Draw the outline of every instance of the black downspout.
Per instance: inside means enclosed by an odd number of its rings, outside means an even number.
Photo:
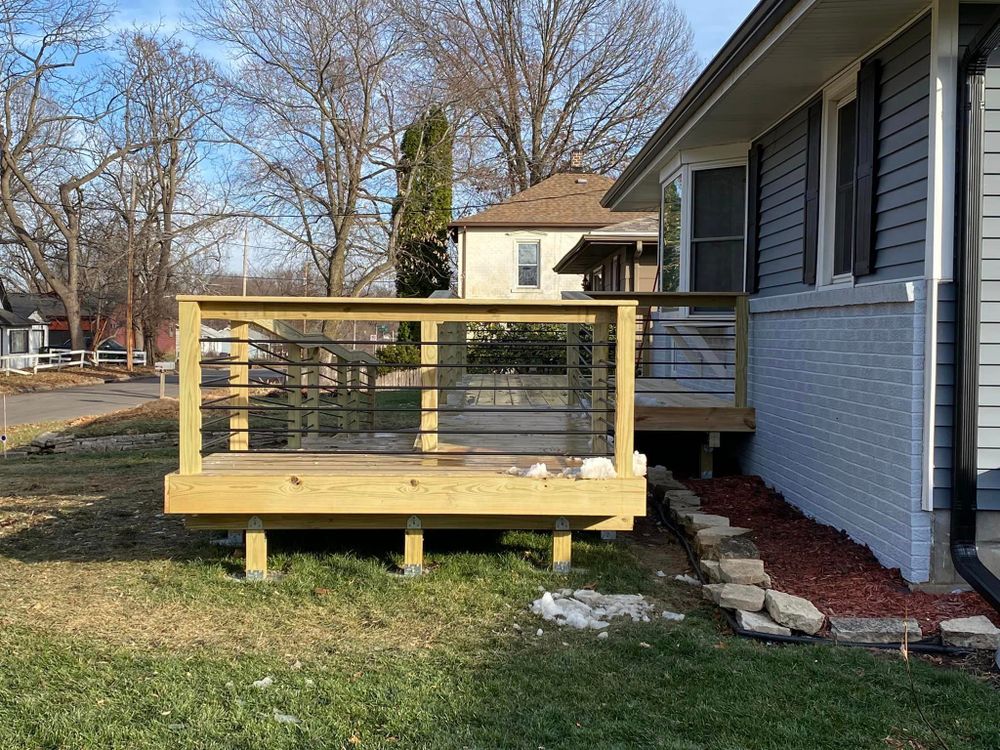
[[[989,57],[1000,44],[1000,11],[996,11],[973,40],[961,62],[959,79],[962,89],[959,115],[958,146],[958,170],[956,205],[958,220],[956,250],[956,362],[950,543],[951,556],[957,572],[996,609],[1000,610],[1000,581],[983,563],[978,554],[977,540],[978,410],[979,372],[982,234],[983,152],[986,84],[985,80]]]

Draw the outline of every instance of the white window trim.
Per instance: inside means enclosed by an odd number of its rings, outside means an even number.
[[[682,183],[679,282],[678,292],[691,292],[691,273],[693,266],[691,235],[693,216],[692,200],[690,199],[694,173],[703,170],[740,166],[744,167],[746,179],[748,172],[747,157],[738,158],[722,158],[683,164],[680,168],[673,172],[670,177],[660,182],[660,226],[657,234],[662,230],[662,194],[665,187],[680,176]],[[690,308],[682,308],[679,312],[679,316],[703,319],[719,318],[720,313],[692,313]],[[745,188],[742,208],[744,217],[743,248],[743,257],[745,257],[747,236],[746,219],[748,192],[747,180],[745,179]],[[657,269],[661,279],[663,259],[662,237],[657,238]],[[743,274],[740,287],[745,289],[747,268],[742,263]]]
[[[857,75],[861,63],[856,63],[844,72],[823,90],[823,110],[821,142],[819,205],[820,209],[817,248],[817,289],[855,285],[853,272],[837,275],[833,274],[836,214],[838,117],[839,108],[856,97]]]
[[[522,237],[520,238],[514,238],[513,244],[514,274],[514,289],[520,291],[540,290],[542,287],[542,264],[541,239],[533,237]],[[534,244],[537,249],[536,263],[537,271],[537,283],[533,285],[524,285],[520,284],[520,267],[518,246],[522,244]]]

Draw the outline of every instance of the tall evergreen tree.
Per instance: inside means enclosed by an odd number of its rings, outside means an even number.
[[[406,196],[397,200],[395,211],[401,211],[396,268],[396,288],[398,297],[428,297],[434,291],[450,288],[451,273],[448,251],[448,224],[451,218],[452,188],[453,135],[444,111],[436,106],[406,130],[401,145],[403,159],[400,171],[400,185],[408,185]],[[419,332],[412,323],[403,322],[400,326],[398,339],[402,341],[419,341]]]

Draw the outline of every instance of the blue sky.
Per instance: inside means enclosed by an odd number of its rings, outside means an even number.
[[[755,5],[756,0],[674,0],[686,14],[694,29],[696,49],[703,65],[713,56]],[[119,20],[126,24],[134,22],[151,23],[161,22],[164,28],[169,29],[178,23],[182,15],[192,4],[187,0],[119,0]]]

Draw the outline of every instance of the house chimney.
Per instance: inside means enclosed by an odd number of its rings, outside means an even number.
[[[570,160],[570,168],[575,171],[581,171],[583,167],[583,160],[584,154],[581,148],[576,148],[571,151]]]

